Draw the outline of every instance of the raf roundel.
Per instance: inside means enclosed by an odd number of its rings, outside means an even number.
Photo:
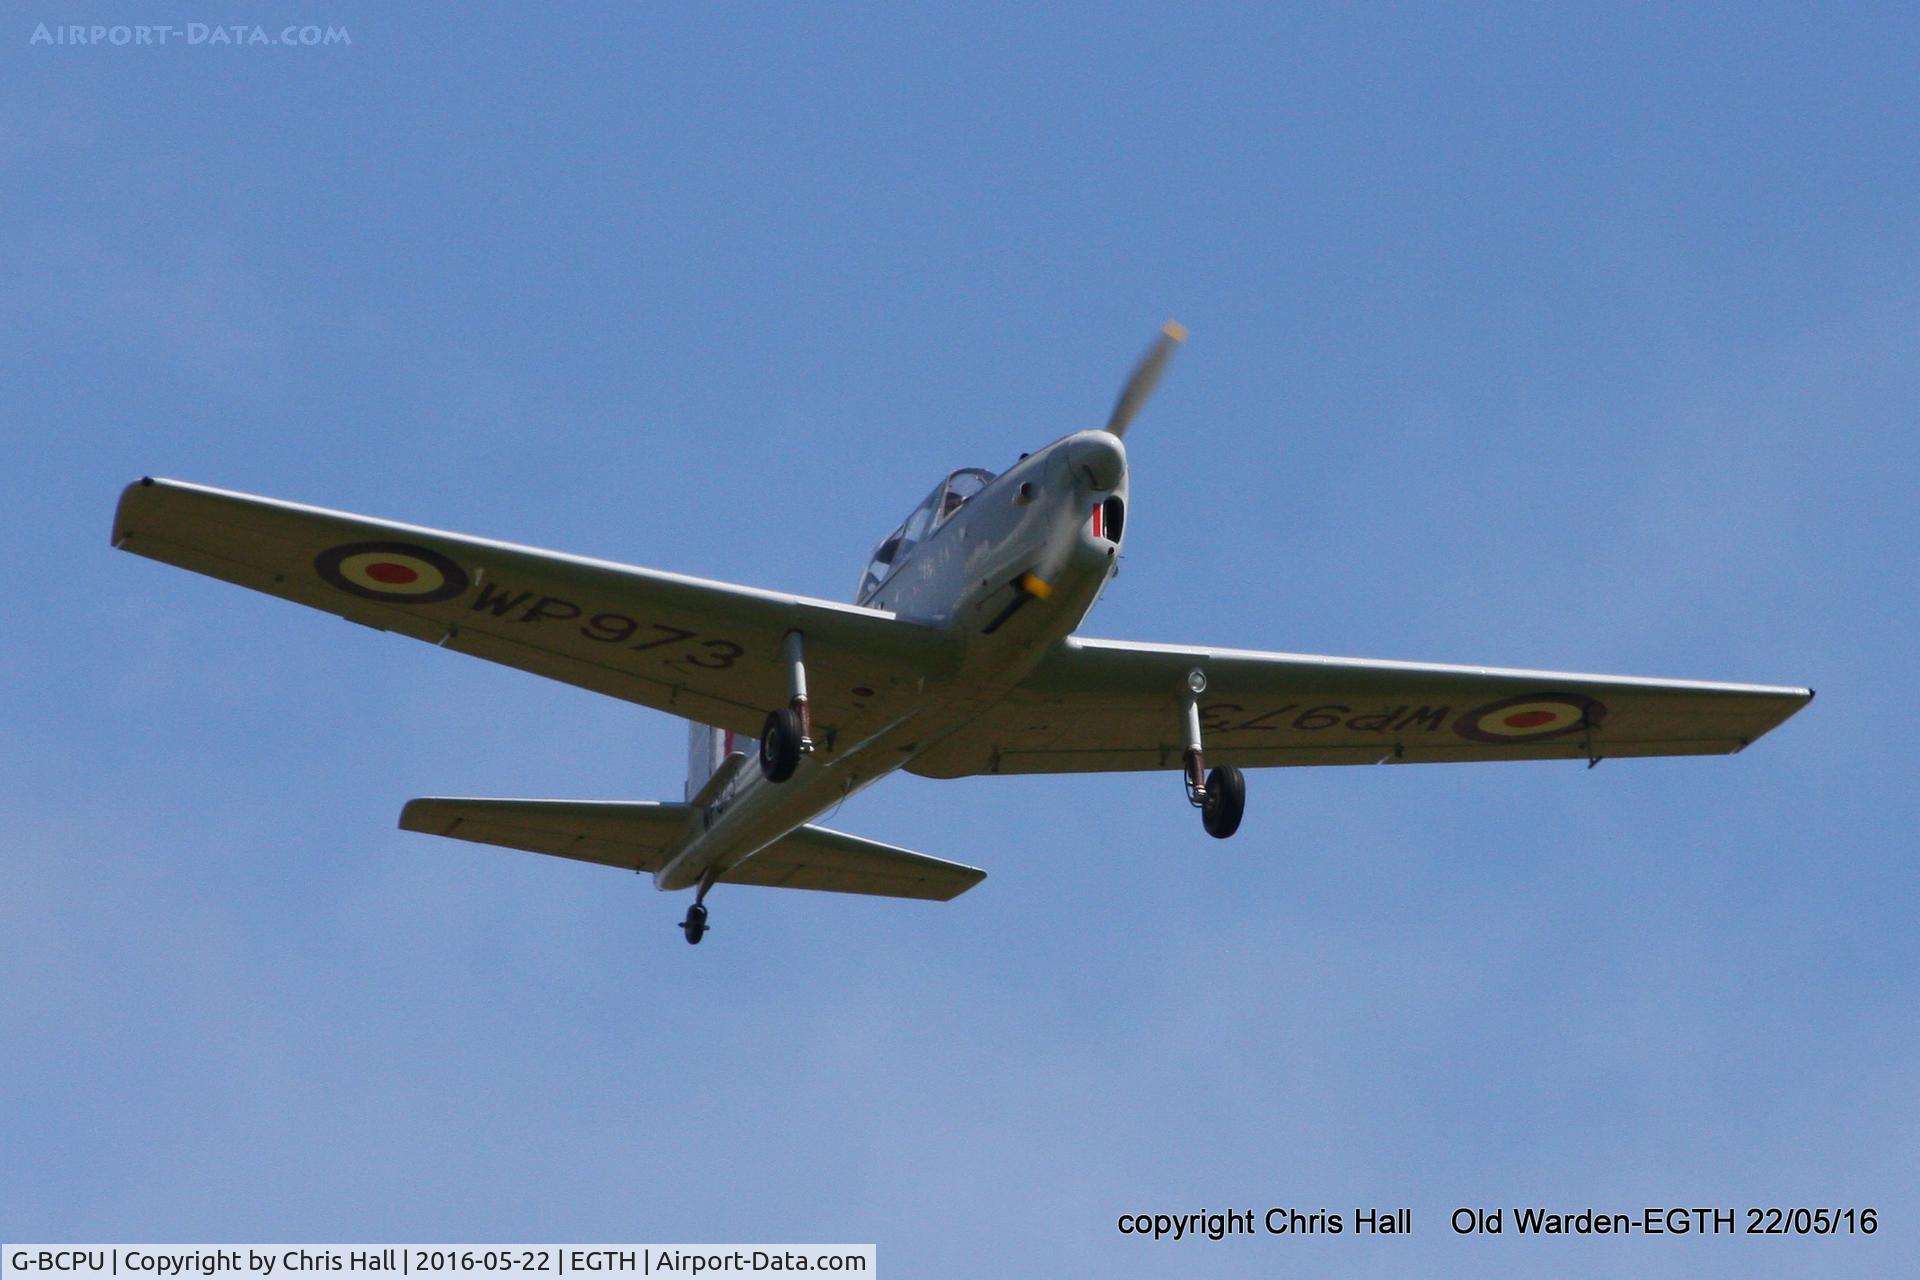
[[[1607,714],[1605,706],[1597,701],[1579,694],[1560,692],[1541,692],[1515,696],[1468,711],[1455,722],[1454,729],[1459,736],[1479,742],[1519,743],[1546,740],[1585,728],[1599,726]]]
[[[469,587],[469,577],[461,567],[443,554],[422,546],[399,542],[380,541],[346,544],[323,551],[315,558],[314,569],[324,581],[352,594],[381,602],[423,604],[453,599]]]

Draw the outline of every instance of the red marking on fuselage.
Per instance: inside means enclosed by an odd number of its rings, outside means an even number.
[[[1093,508],[1092,519],[1092,535],[1097,538],[1102,537],[1103,525],[1103,504],[1098,504]]]

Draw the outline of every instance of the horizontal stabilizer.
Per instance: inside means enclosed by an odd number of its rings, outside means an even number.
[[[654,871],[663,863],[665,853],[680,837],[694,809],[688,804],[657,802],[595,802],[546,800],[453,798],[422,798],[406,803],[399,822],[401,829],[580,860],[637,871]]]
[[[734,866],[720,877],[721,882],[944,901],[954,898],[987,877],[985,871],[892,845],[808,824]]]
[[[674,803],[455,798],[413,799],[404,807],[399,824],[402,829],[649,872],[657,870],[697,810],[691,805]],[[986,878],[982,870],[860,837],[808,824],[728,869],[718,882],[947,901]]]

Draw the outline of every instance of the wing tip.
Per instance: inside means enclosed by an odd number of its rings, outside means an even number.
[[[110,541],[114,548],[120,549],[134,533],[129,527],[136,505],[148,500],[143,496],[148,489],[174,487],[177,483],[147,474],[139,477],[123,486],[115,510]]]
[[[950,901],[971,890],[985,881],[989,877],[986,870],[965,864],[953,864],[968,874],[969,878],[954,877],[958,882],[949,894],[937,900]]]
[[[134,501],[139,491],[155,484],[152,476],[143,476],[123,487],[115,509],[110,535],[110,544],[115,549],[121,549],[130,535],[126,527],[130,504]]]
[[[425,834],[443,834],[432,824],[432,815],[436,801],[432,798],[417,798],[408,800],[401,808],[397,824],[398,829]]]

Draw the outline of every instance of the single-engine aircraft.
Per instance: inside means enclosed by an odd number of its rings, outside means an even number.
[[[113,522],[113,546],[399,633],[692,720],[688,781],[680,803],[421,797],[403,806],[401,828],[651,873],[658,890],[695,890],[681,929],[691,944],[708,932],[707,894],[718,884],[762,885],[948,901],[984,879],[984,870],[814,825],[811,819],[901,767],[926,777],[1163,769],[1177,774],[1208,835],[1225,839],[1242,823],[1245,767],[1656,756],[1736,753],[1811,700],[1809,689],[1340,658],[1082,638],[1075,633],[1115,569],[1129,519],[1126,432],[1186,332],[1169,322],[1134,370],[1103,428],[1069,433],[996,474],[972,468],[951,472],[874,551],[850,605],[530,548],[173,481],[143,478],[124,490]]]

